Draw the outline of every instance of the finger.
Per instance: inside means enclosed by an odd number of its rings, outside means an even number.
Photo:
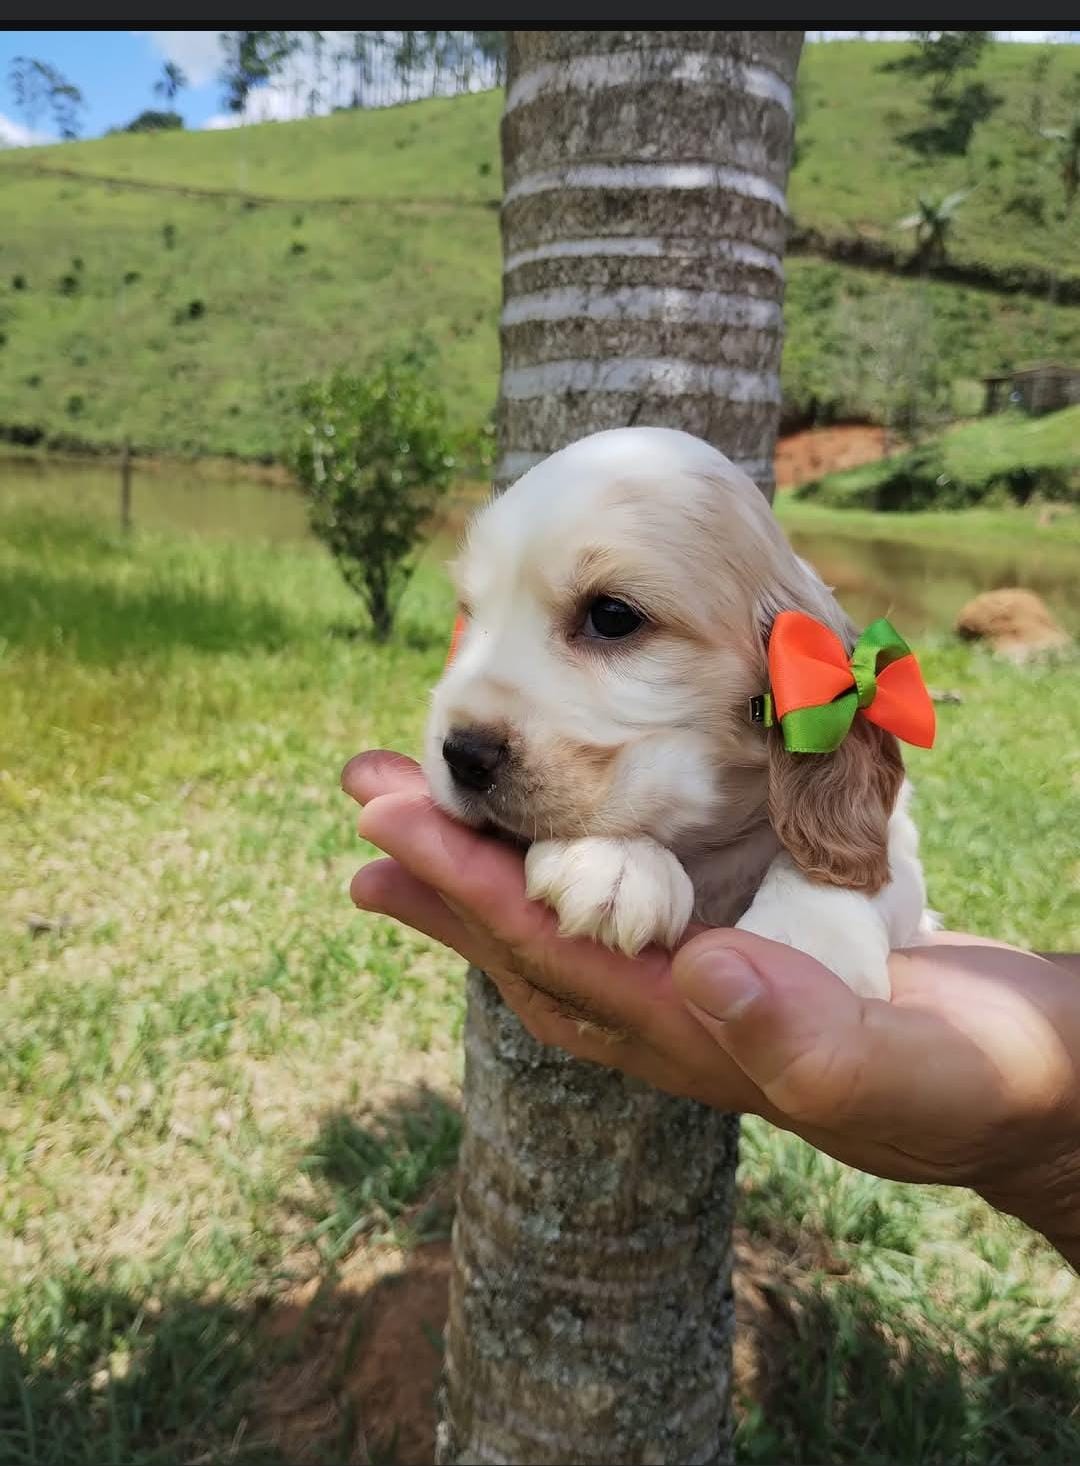
[[[413,760],[396,752],[385,750],[369,750],[353,757],[345,766],[341,776],[341,788],[362,806],[379,796],[388,793],[426,790],[426,782],[418,764]]]
[[[745,932],[724,930],[698,937],[676,955],[673,980],[697,1019],[775,1107],[796,1124],[841,1128],[854,1120],[888,1136],[899,1125],[909,1132],[923,1122],[941,1133],[943,1098],[993,1094],[993,1075],[979,1047],[931,1011],[859,998],[834,974],[802,952]]]
[[[380,795],[365,807],[358,824],[360,834],[399,862],[423,883],[433,887],[451,902],[467,910],[504,940],[517,941],[535,936],[541,927],[554,920],[549,911],[526,898],[522,855],[512,847],[460,824],[433,806],[430,796],[421,790]]]
[[[518,851],[456,823],[433,807],[429,798],[410,794],[388,794],[369,803],[359,819],[360,833],[389,854],[425,886],[435,889],[462,921],[474,946],[457,948],[500,980],[508,1002],[528,1025],[535,1022],[536,991],[543,995],[545,1009],[573,1026],[632,1037],[652,1052],[651,1071],[631,1070],[652,1083],[679,1093],[691,1092],[720,1108],[762,1108],[759,1091],[690,1016],[672,985],[668,956],[655,947],[632,959],[613,952],[586,938],[561,938],[553,911],[525,897],[523,863]],[[546,1027],[537,1036],[597,1062],[614,1062],[606,1046],[585,1052],[567,1029]]]
[[[652,1025],[658,987],[667,974],[667,960],[657,949],[647,950],[635,960],[613,953],[589,939],[560,937],[556,915],[546,906],[526,898],[522,855],[513,848],[452,821],[422,796],[395,794],[376,799],[361,813],[359,833],[395,859],[424,884],[434,888],[466,922],[484,928],[494,943],[519,960],[528,979],[577,1015],[617,1031]],[[667,1008],[686,1021],[667,981]]]
[[[478,953],[466,927],[433,889],[417,879],[391,858],[372,861],[356,872],[350,885],[350,897],[360,909],[380,913],[402,922],[461,954],[468,961],[476,960]]]

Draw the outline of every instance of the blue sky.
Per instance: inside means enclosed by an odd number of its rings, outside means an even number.
[[[222,111],[220,86],[216,78],[219,54],[218,32],[82,31],[6,31],[0,31],[0,118],[19,129],[27,125],[16,109],[7,76],[13,58],[23,54],[52,63],[82,90],[87,105],[84,114],[84,136],[99,135],[112,126],[125,124],[144,108],[163,106],[152,90],[166,58],[177,59],[192,83],[174,103],[189,127],[201,127]],[[47,133],[53,130],[45,118],[37,123],[39,131]]]
[[[48,140],[53,128],[47,117],[37,120],[37,137],[31,136],[26,119],[18,114],[7,76],[13,58],[23,54],[52,63],[82,90],[84,97],[83,136],[98,136],[111,127],[127,123],[144,108],[163,106],[152,90],[167,58],[179,63],[191,82],[174,103],[188,127],[222,126],[239,120],[223,115],[220,84],[216,78],[221,56],[218,31],[50,31],[0,31],[0,144]],[[290,99],[284,88],[275,98],[272,88],[263,88],[253,102],[251,119],[295,114],[295,91]],[[1064,31],[996,32],[1000,39],[1041,41],[1077,39],[1080,33]],[[899,32],[818,32],[807,32],[813,40],[862,34],[870,38],[904,34]]]

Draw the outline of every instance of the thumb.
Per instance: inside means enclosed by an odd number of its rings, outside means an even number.
[[[809,1124],[835,1121],[840,1114],[862,1107],[862,1079],[873,1050],[882,1047],[876,1024],[868,1021],[874,1009],[891,1014],[888,1004],[860,999],[837,976],[803,952],[739,930],[712,930],[687,942],[674,957],[672,978],[688,1009],[777,1110],[789,1118]]]

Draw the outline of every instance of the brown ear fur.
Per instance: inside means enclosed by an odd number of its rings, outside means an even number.
[[[830,754],[791,754],[784,748],[779,728],[772,729],[769,736],[769,816],[778,837],[801,870],[812,880],[874,894],[889,880],[887,841],[888,822],[903,782],[904,768],[896,739],[858,715],[840,747]]]

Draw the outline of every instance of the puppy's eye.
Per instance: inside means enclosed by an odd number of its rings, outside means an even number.
[[[598,597],[589,604],[583,628],[585,636],[603,639],[621,639],[630,635],[644,623],[644,616],[624,601],[610,597]]]

